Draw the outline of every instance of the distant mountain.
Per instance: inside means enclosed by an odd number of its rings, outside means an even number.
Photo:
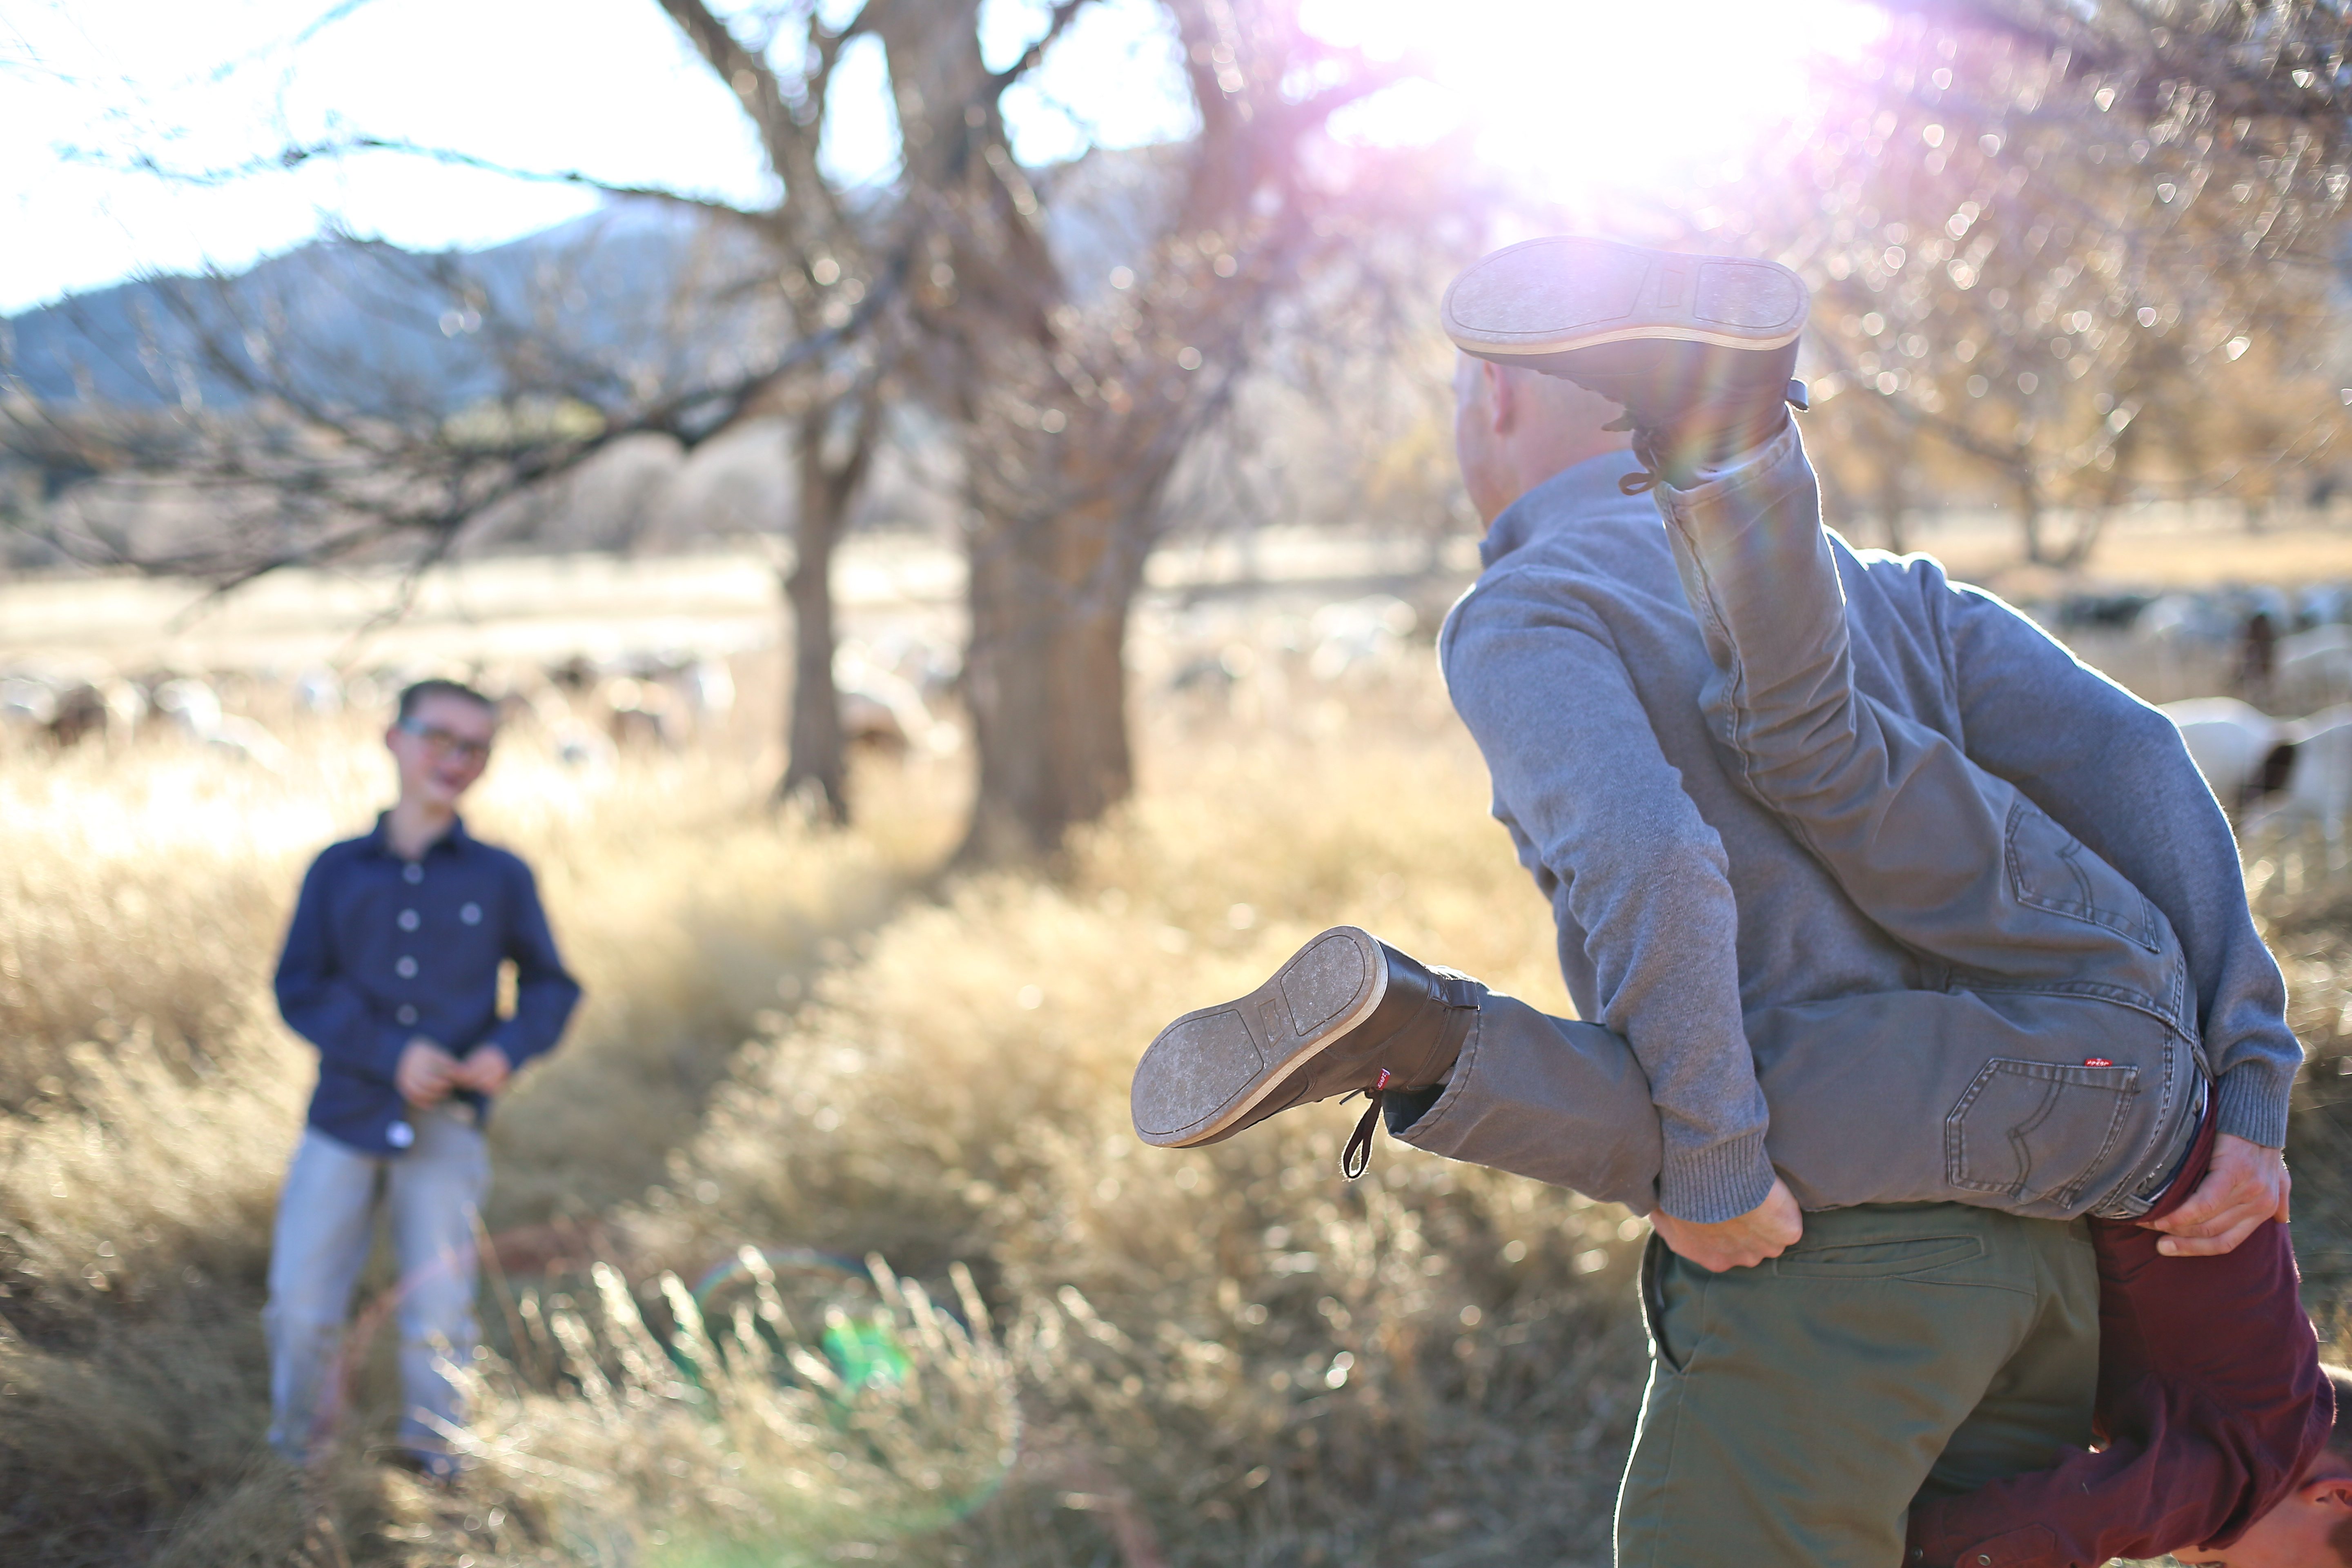
[[[0,321],[0,395],[15,388],[45,403],[136,408],[232,407],[247,397],[240,374],[284,385],[340,411],[399,417],[446,413],[508,393],[575,387],[592,402],[625,402],[628,386],[650,374],[673,386],[725,376],[745,342],[777,329],[755,319],[752,284],[766,279],[769,265],[747,237],[675,205],[635,199],[491,249],[429,256],[360,240],[321,238],[229,278],[155,277],[93,291]],[[1104,289],[1113,266],[1139,261],[1160,207],[1175,195],[1167,148],[1097,153],[1035,174],[1047,194],[1047,242],[1081,302]]]
[[[97,290],[0,321],[0,379],[45,402],[125,406],[232,406],[247,396],[240,374],[292,381],[303,395],[362,415],[451,411],[520,384],[615,382],[723,343],[727,323],[711,318],[680,324],[671,309],[682,284],[710,282],[718,295],[757,265],[748,247],[667,203],[628,202],[494,248],[432,257],[339,237],[314,241],[230,278],[153,277]]]

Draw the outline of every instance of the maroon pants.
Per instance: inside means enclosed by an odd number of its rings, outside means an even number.
[[[2269,1220],[2227,1256],[2179,1258],[2158,1253],[2158,1233],[2130,1222],[2089,1221],[2101,1279],[2101,1345],[2095,1425],[2105,1446],[2096,1451],[2068,1449],[2052,1468],[1998,1480],[1969,1494],[1918,1505],[1910,1514],[1906,1563],[1989,1568],[2097,1568],[2112,1558],[2152,1558],[2186,1546],[2225,1546],[2287,1495],[2329,1436],[2334,1416],[2332,1390],[2318,1370],[2316,1340],[2299,1301],[2299,1279],[2285,1225]],[[2204,1177],[2215,1132],[2210,1115],[2180,1173],[2149,1219],[2176,1208]]]

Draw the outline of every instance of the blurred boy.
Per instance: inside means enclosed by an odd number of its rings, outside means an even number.
[[[485,769],[498,725],[494,705],[479,692],[450,680],[424,680],[404,689],[385,741],[397,767],[398,798],[369,834],[326,848],[308,871],[276,974],[275,990],[285,1021],[320,1051],[320,1074],[276,1215],[265,1322],[272,1362],[272,1445],[289,1458],[305,1459],[334,1419],[338,1391],[331,1383],[353,1289],[371,1246],[378,1208],[388,1213],[401,1279],[397,1295],[403,1411],[398,1440],[402,1462],[437,1480],[456,1473],[445,1435],[464,1418],[457,1393],[436,1362],[467,1360],[474,1345],[475,1228],[489,1176],[483,1131],[490,1103],[522,1064],[553,1047],[581,993],[556,951],[530,873],[520,858],[469,837],[456,807]],[[517,965],[513,1015],[498,1013],[500,965]]]

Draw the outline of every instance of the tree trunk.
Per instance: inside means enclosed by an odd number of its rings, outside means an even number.
[[[1896,554],[1906,553],[1907,549],[1903,520],[1907,502],[1905,465],[1889,461],[1879,471],[1878,499],[1887,549]]]
[[[2021,510],[2021,522],[2027,563],[2036,564],[2052,564],[2042,533],[2043,506],[2041,489],[2030,469],[2021,466],[2012,472],[2012,480]]]
[[[2072,538],[2053,563],[2070,569],[2081,566],[2094,551],[2113,514],[2112,506],[2098,506],[2090,510]]]
[[[797,416],[793,430],[797,510],[794,523],[795,562],[783,584],[793,623],[793,680],[788,723],[788,763],[773,796],[778,804],[804,800],[824,821],[845,826],[850,815],[846,786],[846,751],[833,668],[837,639],[830,578],[834,553],[870,462],[878,426],[879,401],[870,388],[860,394],[845,453],[829,458],[827,437],[838,416],[837,405],[827,403]]]
[[[787,767],[775,791],[778,804],[804,799],[825,820],[839,826],[848,821],[845,746],[832,666],[836,641],[829,580],[832,552],[838,532],[804,510],[795,530],[797,559],[783,583],[792,626],[793,683],[789,703]]]
[[[1134,787],[1122,651],[1131,598],[1139,580],[1141,554],[1131,522],[1107,503],[1072,508],[1052,515],[985,520],[970,552],[971,632],[964,681],[978,754],[979,774],[971,827],[957,858],[967,864],[1032,860],[1058,851],[1069,828],[1097,819]]]

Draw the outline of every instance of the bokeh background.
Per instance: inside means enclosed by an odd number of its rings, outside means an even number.
[[[2315,0],[1661,0],[1652,5],[1176,0],[488,3],[258,0],[199,7],[0,1],[0,1559],[113,1564],[1599,1564],[1643,1366],[1630,1278],[1646,1226],[1622,1211],[1383,1143],[1365,1182],[1336,1175],[1347,1110],[1302,1112],[1206,1151],[1149,1151],[1127,1127],[1127,1075],[1161,1022],[1252,983],[1314,930],[1347,920],[1563,1013],[1548,914],[1486,814],[1485,767],[1445,702],[1430,644],[1477,563],[1433,301],[1453,269],[1497,243],[1562,231],[1779,258],[1815,289],[1805,429],[1835,525],[1860,544],[1936,552],[2136,691],[2244,744],[2202,749],[2311,1056],[2290,1148],[2308,1305],[2332,1344],[2352,1298],[2351,1073],[2352,514],[2345,255],[2347,24]],[[509,717],[468,822],[531,859],[587,1000],[562,1050],[521,1078],[497,1121],[467,1473],[445,1491],[389,1468],[391,1260],[371,1265],[333,1452],[308,1472],[269,1458],[259,1315],[269,1213],[312,1070],[266,984],[304,861],[384,804],[386,702],[426,674],[479,681]]]

